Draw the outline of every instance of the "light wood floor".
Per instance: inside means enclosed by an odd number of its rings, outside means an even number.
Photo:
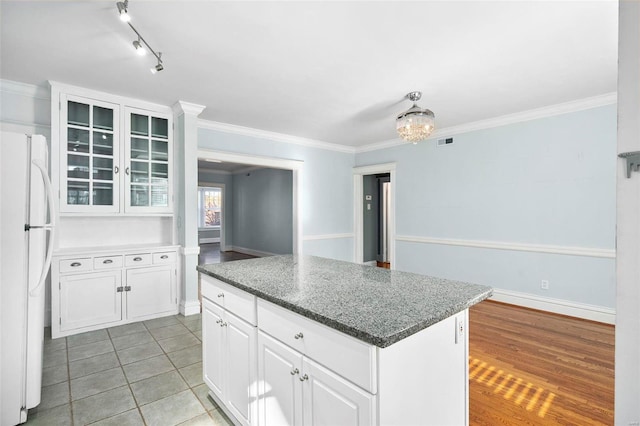
[[[489,301],[485,301],[471,308],[469,329],[470,351],[470,426],[520,425],[612,425],[614,400],[614,326],[537,311]]]

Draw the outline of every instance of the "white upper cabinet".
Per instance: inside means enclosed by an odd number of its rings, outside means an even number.
[[[59,191],[59,211],[63,214],[106,215],[112,214],[157,215],[171,215],[173,211],[173,157],[173,126],[170,108],[108,94],[52,83],[52,163],[54,167],[52,174],[54,184]]]
[[[80,212],[87,211],[115,213],[119,211],[119,117],[119,105],[68,95],[62,95],[60,104],[61,110],[62,131],[60,135],[60,183],[60,211],[65,212]]]
[[[127,155],[125,169],[127,186],[125,210],[133,212],[166,212],[171,210],[170,195],[172,172],[172,165],[169,160],[172,146],[169,130],[170,117],[158,114],[151,114],[147,111],[131,108],[125,108],[125,142]]]

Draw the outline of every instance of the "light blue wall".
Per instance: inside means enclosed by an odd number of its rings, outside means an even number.
[[[352,171],[354,163],[354,154],[345,153],[281,142],[263,138],[227,133],[200,127],[199,132],[198,145],[200,149],[223,151],[265,157],[303,161],[301,197],[301,216],[303,236],[353,233],[353,194]],[[334,238],[325,240],[303,241],[302,253],[348,260],[353,260],[353,240],[348,238]]]
[[[242,248],[277,254],[291,254],[293,245],[292,218],[292,172],[288,170],[269,169],[265,168],[233,175],[233,246]]]
[[[222,184],[226,187],[224,189],[223,208],[223,221],[222,225],[224,228],[226,246],[233,246],[233,175],[226,173],[217,173],[211,170],[199,169],[198,172],[198,181],[200,186],[205,186],[208,184]],[[214,237],[210,233],[199,231],[199,237],[202,238]]]
[[[356,165],[364,165],[397,162],[396,235],[607,249],[615,249],[616,105],[611,105],[577,112],[456,135],[452,146],[437,147],[435,141],[356,154]],[[615,260],[609,259],[437,245],[397,241],[397,269],[491,285],[497,288],[607,307],[615,307]],[[541,279],[550,280],[550,290],[540,290]]]

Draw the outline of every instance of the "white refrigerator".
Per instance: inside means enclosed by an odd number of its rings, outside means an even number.
[[[48,151],[46,139],[39,135],[29,136],[17,133],[1,132],[0,140],[0,321],[0,426],[12,426],[26,421],[28,409],[40,404],[44,337],[45,283],[51,260],[55,217],[53,193],[47,170],[48,160]]]

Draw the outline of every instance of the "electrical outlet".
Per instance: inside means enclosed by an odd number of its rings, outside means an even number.
[[[541,289],[548,290],[549,288],[549,281],[547,280],[541,280]]]
[[[455,319],[455,325],[456,329],[455,334],[455,344],[461,343],[463,340],[465,332],[465,325],[464,316],[457,316]]]

